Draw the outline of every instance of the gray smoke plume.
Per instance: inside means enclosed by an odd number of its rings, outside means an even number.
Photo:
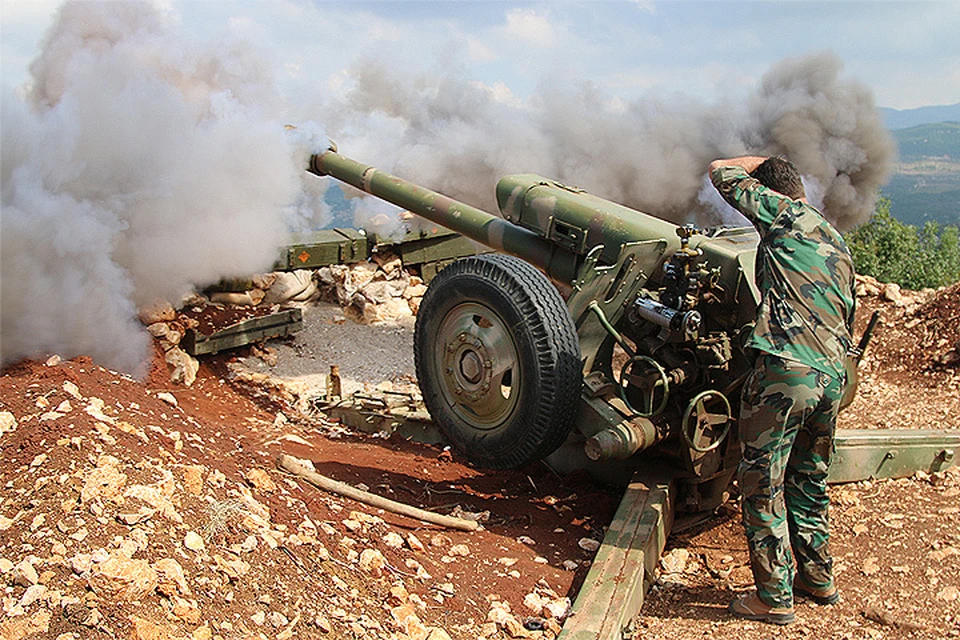
[[[546,81],[528,101],[521,101],[455,75],[415,76],[377,60],[363,60],[352,70],[353,88],[344,99],[325,104],[322,118],[344,153],[489,210],[495,210],[494,185],[503,174],[518,172],[537,173],[588,189],[595,194],[669,219],[713,224],[729,218],[704,192],[706,167],[714,158],[748,154],[787,155],[804,174],[822,187],[825,215],[841,229],[848,229],[872,215],[877,190],[889,176],[895,151],[866,87],[841,76],[842,64],[833,54],[818,54],[780,62],[765,75],[753,95],[743,102],[710,104],[679,94],[650,97],[627,103],[608,97],[597,87],[585,82],[577,92],[561,91]]]
[[[225,40],[207,45],[181,40],[168,17],[147,3],[66,3],[60,10],[31,69],[33,84],[25,100],[4,89],[2,115],[2,310],[0,328],[3,363],[54,352],[66,357],[84,354],[109,367],[142,374],[150,342],[136,319],[136,308],[162,299],[175,303],[195,286],[269,269],[286,237],[285,217],[296,217],[298,209],[315,209],[316,193],[306,195],[301,187],[308,154],[322,135],[314,126],[288,131],[274,118],[282,106],[262,55],[240,41]]]
[[[761,151],[770,154],[783,154],[793,160],[801,172],[816,179],[824,190],[823,205],[825,215],[843,231],[866,220],[874,211],[877,190],[886,182],[892,170],[895,153],[894,141],[884,127],[869,90],[857,81],[840,81],[841,63],[833,54],[824,53],[804,58],[788,59],[777,65],[764,76],[756,95],[749,106],[750,123],[758,139],[753,140],[749,129],[744,131],[745,138]]]

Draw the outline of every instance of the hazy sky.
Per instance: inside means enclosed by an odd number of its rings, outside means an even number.
[[[466,77],[495,89],[505,101],[526,99],[540,83],[553,82],[569,90],[588,80],[609,95],[628,101],[651,93],[680,93],[708,99],[736,94],[754,85],[770,65],[786,57],[824,51],[834,51],[844,64],[845,73],[862,81],[873,91],[878,105],[900,109],[960,102],[960,1],[819,2],[656,1],[560,2],[311,2],[304,0],[165,0],[161,3],[187,36],[199,39],[244,35],[274,57],[268,62],[281,69],[281,86],[289,99],[309,101],[311,95],[337,93],[350,88],[346,69],[361,60],[383,58],[400,63],[413,74],[457,68]],[[45,0],[2,0],[2,83],[16,87],[28,79],[28,67],[59,3]]]

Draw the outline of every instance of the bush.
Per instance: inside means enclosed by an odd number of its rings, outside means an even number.
[[[845,238],[853,256],[858,273],[872,276],[883,282],[895,282],[908,289],[945,286],[960,280],[960,232],[956,226],[940,227],[937,223],[929,222],[921,229],[899,221],[890,213],[890,200],[881,197],[875,213],[869,221],[849,232]]]

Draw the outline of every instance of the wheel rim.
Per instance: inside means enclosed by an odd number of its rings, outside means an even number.
[[[477,430],[493,430],[508,419],[518,405],[521,380],[517,347],[506,325],[500,316],[486,306],[475,302],[458,304],[445,315],[439,326],[436,343],[435,360],[442,393],[450,409],[462,420]]]

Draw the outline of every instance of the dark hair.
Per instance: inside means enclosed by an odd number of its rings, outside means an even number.
[[[793,163],[782,157],[770,157],[758,166],[750,175],[765,186],[793,199],[799,199],[805,197],[805,192],[799,172]]]

